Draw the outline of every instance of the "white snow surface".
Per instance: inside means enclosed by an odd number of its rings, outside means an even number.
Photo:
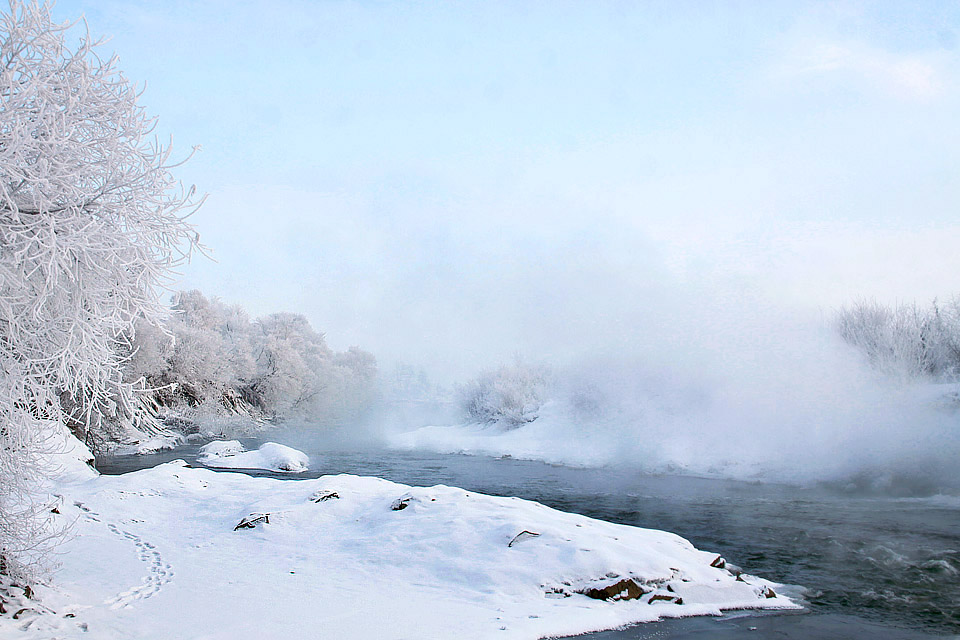
[[[77,482],[97,477],[99,473],[93,469],[94,457],[90,449],[72,434],[69,429],[62,425],[57,425],[51,428],[50,440],[57,444],[45,456],[47,476],[54,482]]]
[[[239,469],[263,469],[281,472],[298,473],[307,471],[309,467],[309,457],[303,452],[281,444],[271,442],[265,443],[255,451],[245,451],[240,441],[232,440],[230,441],[215,441],[201,447],[197,461],[208,467]]]
[[[689,542],[673,534],[598,521],[516,498],[492,497],[446,486],[412,487],[375,478],[341,475],[293,481],[192,468],[177,460],[148,470],[61,484],[61,518],[74,524],[74,536],[62,546],[61,565],[53,586],[39,588],[40,603],[53,613],[0,617],[0,636],[31,638],[142,639],[201,638],[208,640],[305,637],[403,639],[533,639],[605,629],[659,618],[719,613],[724,608],[798,608],[774,584],[749,575],[739,582],[727,570],[710,567],[717,554],[696,550]],[[608,585],[628,576],[652,591],[638,600],[610,602],[575,593],[590,586]],[[648,600],[654,595],[683,597],[683,604]],[[777,597],[763,597],[764,588],[774,588]],[[234,530],[246,518],[254,526]]]
[[[226,441],[212,441],[200,448],[198,454],[198,460],[201,461],[236,455],[245,451],[243,446],[238,440],[230,440]]]

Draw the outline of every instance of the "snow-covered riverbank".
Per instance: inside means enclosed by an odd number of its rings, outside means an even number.
[[[720,568],[716,554],[700,551],[673,534],[597,521],[515,498],[496,498],[443,486],[416,488],[379,479],[345,475],[290,481],[211,471],[175,462],[139,472],[61,484],[61,517],[74,523],[74,537],[63,546],[54,588],[40,589],[41,603],[57,613],[37,616],[27,611],[16,620],[3,617],[4,632],[25,626],[24,638],[233,638],[253,632],[262,639],[308,632],[319,637],[396,638],[534,638],[608,628],[665,617],[716,613],[726,608],[795,608],[775,584]],[[641,595],[635,600],[606,601],[583,594],[610,587],[606,594]]]

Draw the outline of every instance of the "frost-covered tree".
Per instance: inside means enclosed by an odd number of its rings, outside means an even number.
[[[254,379],[256,371],[251,324],[245,312],[238,306],[225,304],[215,298],[209,299],[195,290],[177,293],[164,331],[153,330],[148,326],[139,326],[131,345],[131,352],[124,368],[124,379],[132,384],[142,380],[144,387],[153,389],[159,403],[166,406],[181,405],[192,406],[221,404],[235,409],[240,390]]]
[[[347,351],[335,353],[333,361],[334,380],[326,397],[326,406],[321,405],[320,409],[328,415],[342,419],[356,418],[373,404],[377,395],[378,377],[379,373],[375,357],[370,353],[355,346],[351,346]]]
[[[314,330],[304,315],[289,313],[274,313],[258,320],[256,324],[257,332],[251,339],[256,354],[257,372],[252,382],[244,389],[247,399],[273,417],[302,419],[321,422],[339,421],[354,416],[370,404],[373,398],[378,373],[375,358],[370,354],[354,346],[344,352],[335,352],[327,345],[324,334]]]
[[[356,347],[338,353],[329,348],[322,333],[315,331],[303,315],[277,312],[252,323],[242,308],[207,297],[197,290],[177,293],[165,333],[145,327],[138,330],[123,373],[130,384],[142,380],[145,387],[153,389],[158,405],[175,416],[201,418],[219,415],[253,414],[263,418],[294,418],[328,422],[356,416],[372,402],[378,373],[374,356]]]
[[[538,417],[540,408],[544,400],[547,383],[547,371],[542,367],[518,362],[511,366],[502,366],[496,370],[482,373],[477,378],[458,388],[457,395],[461,408],[468,418],[480,422],[497,422],[513,428],[533,421]]]
[[[150,136],[155,123],[138,104],[138,90],[118,71],[116,58],[98,56],[97,41],[51,19],[49,4],[11,0],[9,11],[0,15],[0,571],[24,581],[37,577],[47,530],[44,504],[32,493],[42,480],[41,450],[52,442],[49,434],[65,423],[84,439],[137,415],[135,391],[121,379],[121,342],[136,322],[157,325],[165,312],[158,296],[172,269],[196,244],[196,235],[183,218],[199,203],[192,188],[185,191],[171,173],[169,150]]]
[[[956,380],[960,375],[960,298],[953,298],[944,305],[934,300],[929,307],[921,307],[915,304],[902,304],[890,307],[871,301],[861,301],[839,310],[836,316],[836,330],[846,342],[857,348],[874,368],[888,375],[904,378],[926,377],[939,380]]]
[[[314,331],[305,317],[299,314],[287,313],[274,313],[257,321],[262,335],[258,356],[258,376],[251,388],[256,402],[280,416],[284,416],[297,412],[302,413],[307,407],[316,403],[330,381],[333,353],[327,345],[323,334]]]

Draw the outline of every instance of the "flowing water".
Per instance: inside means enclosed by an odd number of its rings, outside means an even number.
[[[831,487],[801,487],[677,476],[650,475],[624,468],[572,468],[519,460],[365,448],[345,450],[312,444],[301,435],[272,433],[270,439],[302,449],[311,455],[311,470],[297,478],[343,473],[377,476],[412,485],[446,484],[495,495],[517,496],[603,520],[674,532],[692,541],[698,548],[716,552],[746,571],[778,582],[807,587],[805,615],[745,615],[739,612],[719,618],[676,620],[591,635],[599,639],[776,637],[781,638],[900,638],[960,637],[960,496],[896,497],[862,495]],[[187,446],[177,450],[148,455],[102,458],[97,463],[101,472],[115,475],[180,458],[192,463],[199,446]],[[260,442],[247,440],[247,448],[255,448]]]

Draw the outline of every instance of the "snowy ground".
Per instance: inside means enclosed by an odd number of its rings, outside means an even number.
[[[388,638],[534,638],[602,629],[656,618],[715,613],[728,608],[796,608],[777,585],[746,575],[737,580],[730,567],[718,569],[717,555],[700,551],[673,534],[601,522],[519,499],[491,497],[444,486],[415,488],[374,478],[341,475],[309,480],[277,480],[189,467],[178,461],[140,472],[81,480],[79,473],[56,488],[62,497],[61,518],[74,523],[74,537],[63,545],[55,586],[39,589],[40,603],[55,613],[0,617],[0,636],[32,638],[198,638],[209,639],[313,637]],[[630,577],[635,587],[618,591],[646,592],[637,600],[596,600],[577,592],[610,586]]]

